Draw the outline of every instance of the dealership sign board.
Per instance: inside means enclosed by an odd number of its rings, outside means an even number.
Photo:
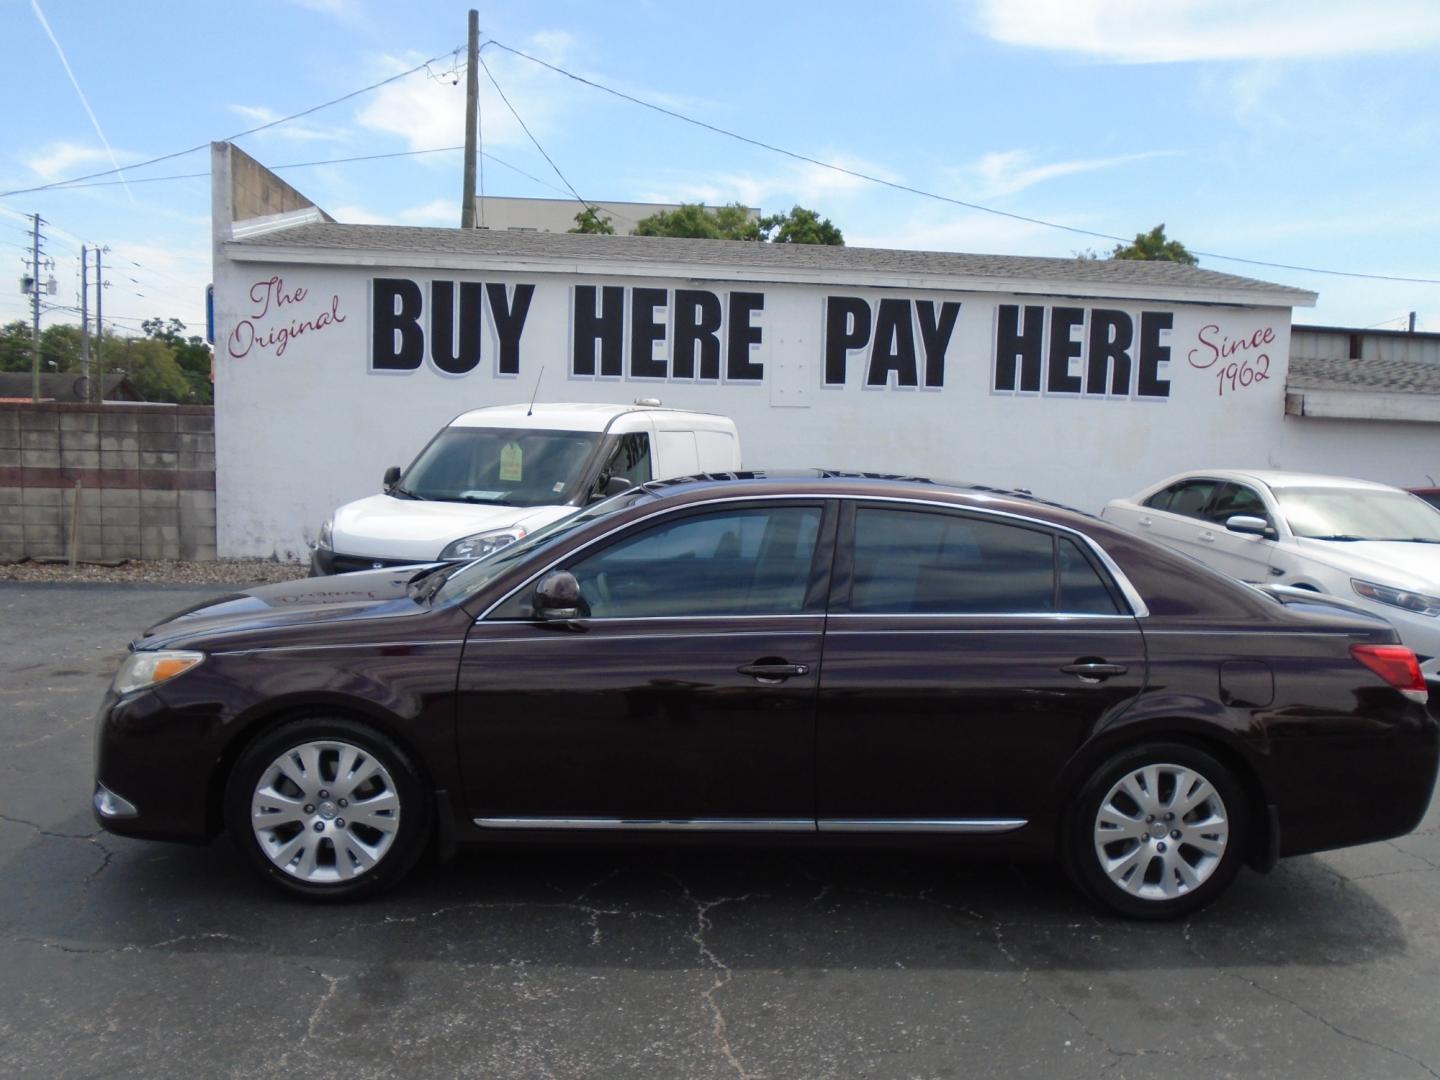
[[[385,465],[408,462],[437,427],[464,409],[529,399],[624,402],[639,396],[731,415],[739,426],[746,465],[818,465],[951,476],[1029,489],[1091,510],[1162,475],[1197,465],[1265,461],[1267,434],[1281,422],[1289,308],[1086,297],[1080,287],[1051,295],[552,273],[480,273],[373,267],[228,263],[217,277],[217,401],[243,403],[218,428],[221,490],[273,504],[291,489],[293,506],[246,507],[220,526],[223,553],[269,553],[270,535],[280,531],[298,548],[301,519],[307,536],[335,503],[372,492]],[[289,475],[297,439],[323,467],[304,482]]]

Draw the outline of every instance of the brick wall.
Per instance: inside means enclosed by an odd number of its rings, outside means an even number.
[[[69,555],[77,482],[79,486],[78,556],[81,560],[148,559],[214,559],[215,551],[214,417],[209,406],[42,404],[0,403],[0,561]]]

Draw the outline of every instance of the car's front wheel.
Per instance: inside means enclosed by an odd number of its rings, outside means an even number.
[[[241,752],[230,774],[225,797],[226,828],[249,862],[269,881],[288,891],[314,900],[347,899],[372,894],[395,883],[411,869],[423,850],[432,819],[424,781],[404,753],[393,742],[366,725],[344,718],[305,718],[264,733]]]
[[[1166,919],[1184,916],[1210,903],[1230,884],[1243,861],[1247,836],[1247,808],[1243,790],[1230,770],[1209,754],[1184,744],[1154,743],[1126,750],[1102,765],[1082,788],[1067,820],[1065,856],[1072,874],[1088,894],[1112,911],[1138,919]]]

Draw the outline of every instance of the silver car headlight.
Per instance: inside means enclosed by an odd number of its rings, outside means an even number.
[[[1440,598],[1410,590],[1406,590],[1357,579],[1351,579],[1352,588],[1359,595],[1370,600],[1416,613],[1433,616],[1440,615]]]
[[[316,547],[328,551],[333,549],[333,517],[325,520],[320,527],[317,538]]]
[[[206,655],[200,652],[165,650],[152,651],[144,650],[132,653],[122,664],[114,679],[113,688],[117,694],[124,695],[168,681],[188,671],[202,662]]]
[[[528,531],[522,527],[516,526],[474,534],[453,542],[444,548],[439,556],[439,560],[455,560],[484,558],[526,536]]]

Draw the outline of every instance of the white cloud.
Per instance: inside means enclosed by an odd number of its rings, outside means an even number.
[[[357,115],[356,123],[368,129],[402,137],[412,150],[463,144],[465,137],[465,80],[463,70],[445,63],[433,65],[433,76],[422,72],[383,86],[374,92]],[[526,125],[542,143],[570,90],[535,65],[492,49],[481,57]],[[484,149],[530,144],[530,140],[483,70],[479,74],[480,131]],[[417,54],[384,57],[384,69],[393,72],[404,71],[423,57]],[[547,42],[562,46],[569,44],[568,34],[543,35]]]
[[[437,198],[420,205],[400,210],[396,216],[401,223],[411,225],[458,227],[461,215],[460,199],[458,194],[453,198]]]
[[[1044,226],[979,212],[947,212],[937,209],[902,218],[885,216],[844,228],[847,246],[912,250],[1064,257],[1095,244],[1079,234],[1069,237]]]
[[[304,120],[292,120],[276,127],[267,129],[259,136],[275,136],[297,141],[344,141],[349,133],[342,128],[331,128],[321,127]],[[285,115],[265,106],[231,104],[229,110],[243,117],[253,125],[272,123]]]
[[[105,148],[63,141],[58,141],[48,145],[35,154],[24,159],[24,164],[35,174],[45,180],[52,180],[74,171],[79,167],[96,163],[110,164],[110,156]],[[123,153],[120,157],[134,157]]]
[[[356,204],[337,205],[330,212],[337,222],[345,224],[394,224],[391,218],[369,208]]]
[[[1101,61],[1139,63],[1333,57],[1339,55],[1420,50],[1440,45],[1440,6],[1430,0],[1375,0],[1362,4],[1347,0],[1157,0],[982,0],[977,17],[981,31],[1001,43],[1078,54]]]
[[[1052,162],[1043,164],[1035,163],[1031,152],[1023,149],[985,153],[978,161],[957,171],[957,179],[977,198],[994,198],[1014,194],[1040,183],[1065,176],[1108,169],[1147,159],[1170,155],[1168,151],[1152,151],[1111,157]]]

